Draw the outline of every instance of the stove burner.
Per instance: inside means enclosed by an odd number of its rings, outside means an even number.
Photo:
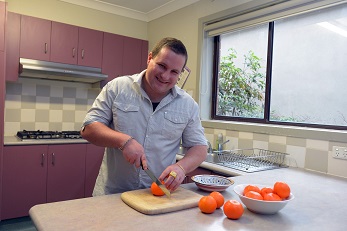
[[[39,131],[41,130],[34,131],[30,131],[25,130],[21,131],[18,131],[17,134],[18,137],[23,140],[34,139],[78,139],[82,138],[79,131],[60,131],[62,132],[54,131]]]

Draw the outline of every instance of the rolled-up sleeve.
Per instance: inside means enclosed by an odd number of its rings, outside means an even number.
[[[82,126],[85,126],[91,123],[96,122],[100,122],[106,125],[106,126],[110,126],[113,117],[112,116],[112,106],[113,100],[112,93],[107,88],[111,87],[108,83],[101,91],[100,93],[95,100],[92,106],[88,111],[84,120]]]

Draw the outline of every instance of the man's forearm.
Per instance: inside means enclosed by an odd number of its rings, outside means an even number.
[[[90,124],[89,124],[82,129],[81,132],[82,137],[91,143],[92,143],[98,146],[107,147],[112,147],[117,148],[122,147],[122,146],[126,140],[128,140],[130,136],[126,134],[118,132],[108,127],[102,123],[98,122],[94,122]]]

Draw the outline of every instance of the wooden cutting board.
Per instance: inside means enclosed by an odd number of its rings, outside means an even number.
[[[185,209],[190,208],[197,207],[199,201],[202,196],[190,190],[180,187],[171,194],[171,198],[168,198],[166,195],[162,196],[155,196],[151,193],[150,189],[143,189],[125,192],[121,194],[121,199],[128,205],[134,209],[144,214],[150,215],[166,213]]]

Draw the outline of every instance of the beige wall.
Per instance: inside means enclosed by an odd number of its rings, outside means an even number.
[[[8,11],[50,20],[69,24],[89,28],[108,32],[141,39],[147,40],[147,23],[145,22],[128,18],[83,7],[56,0],[5,0],[8,4]]]

